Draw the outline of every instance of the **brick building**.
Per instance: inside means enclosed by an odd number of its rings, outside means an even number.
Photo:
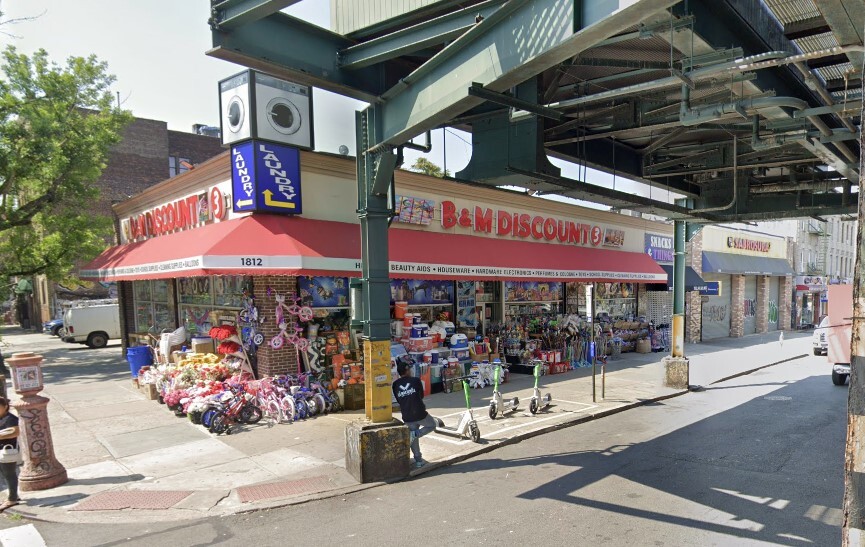
[[[165,121],[137,118],[123,130],[122,140],[112,148],[108,158],[107,165],[97,183],[101,193],[99,201],[93,205],[93,213],[113,218],[112,204],[121,202],[155,184],[180,173],[224,151],[218,137],[210,127],[195,125],[191,133],[169,130]],[[36,276],[33,280],[32,310],[29,316],[33,318],[31,324],[34,329],[40,329],[42,322],[56,316],[60,312],[58,303],[69,300],[103,298],[117,296],[111,286],[90,283],[71,287],[51,283],[42,276]],[[105,247],[116,244],[116,236],[112,235]]]

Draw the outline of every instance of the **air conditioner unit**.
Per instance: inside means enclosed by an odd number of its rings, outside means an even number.
[[[219,82],[220,104],[220,121],[223,146],[246,140],[257,139],[308,149],[313,149],[312,95],[310,86],[297,85],[250,69]]]

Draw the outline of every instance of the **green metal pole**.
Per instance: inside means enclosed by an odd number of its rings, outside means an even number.
[[[685,259],[686,221],[676,220],[674,224],[674,257],[673,280],[673,338],[671,352],[671,357],[684,357],[685,293]]]
[[[377,142],[376,137],[382,134],[380,118],[374,105],[356,114],[358,205],[357,213],[360,220],[362,254],[361,275],[362,320],[364,348],[365,402],[366,417],[377,424],[392,421],[390,385],[390,290],[388,244],[388,222],[391,214],[387,192],[394,168],[393,154],[390,150],[368,154],[368,149]]]

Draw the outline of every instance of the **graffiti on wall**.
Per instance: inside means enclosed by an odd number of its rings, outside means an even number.
[[[756,309],[757,303],[756,299],[744,299],[744,317],[747,318],[752,317],[756,317]]]
[[[778,323],[779,317],[778,302],[770,300],[768,303],[768,322],[773,324]]]
[[[709,305],[702,308],[703,314],[703,322],[727,323],[728,305]]]

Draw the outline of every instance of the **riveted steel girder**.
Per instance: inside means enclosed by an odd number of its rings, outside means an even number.
[[[441,45],[460,36],[473,26],[499,9],[506,0],[490,0],[483,3],[447,14],[433,19],[350,47],[340,52],[340,64],[345,68],[353,69],[367,66],[408,54],[436,45]]]
[[[212,0],[212,14],[211,25],[223,30],[230,30],[263,18],[301,1],[299,0]]]
[[[384,95],[384,144],[398,144],[410,137],[433,127],[476,106],[482,100],[469,94],[469,87],[476,82],[493,91],[502,92],[552,67],[564,62],[610,36],[620,33],[638,23],[647,16],[676,4],[676,0],[641,0],[637,2],[583,2],[583,12],[577,16],[573,0],[535,0],[530,2],[511,0],[496,12],[479,23]],[[573,27],[578,19],[586,26],[576,33]]]

